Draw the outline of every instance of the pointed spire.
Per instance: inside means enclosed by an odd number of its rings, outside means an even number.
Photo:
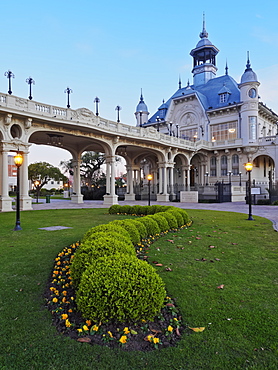
[[[226,61],[226,65],[225,70],[225,74],[228,75],[228,69],[227,58]]]
[[[187,88],[188,87],[190,87],[190,83],[188,78]]]
[[[249,51],[247,51],[247,60],[246,69],[249,70],[251,69],[251,64],[249,58]]]
[[[143,98],[142,89],[141,87],[141,92],[140,101],[143,102],[144,101]]]
[[[179,89],[181,89],[181,77],[179,75]]]
[[[207,38],[208,36],[208,34],[205,27],[205,14],[203,11],[203,29],[199,36],[201,37],[199,38]]]

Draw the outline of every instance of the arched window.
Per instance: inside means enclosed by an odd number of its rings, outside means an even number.
[[[221,156],[221,176],[227,176],[227,157],[228,156],[225,155]]]
[[[217,170],[216,165],[217,161],[215,156],[214,156],[210,158],[210,176],[215,176],[213,177],[217,176]]]
[[[232,173],[235,175],[239,175],[239,156],[236,154],[235,153],[232,157]]]

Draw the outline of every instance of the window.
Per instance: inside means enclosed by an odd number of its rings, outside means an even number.
[[[225,155],[224,154],[221,158],[221,176],[227,176],[227,156]]]
[[[219,95],[220,97],[220,103],[223,103],[227,102],[227,93],[224,93]]]
[[[232,157],[232,173],[235,175],[239,175],[239,156],[236,154],[235,153]]]
[[[180,137],[186,140],[195,141],[198,137],[198,133],[197,128],[193,128],[195,129],[191,129],[181,130],[180,133]]]
[[[237,138],[237,121],[233,121],[235,122],[230,122],[221,124],[213,125],[211,127],[211,142],[228,140],[233,140]]]
[[[257,140],[257,117],[255,116],[250,116],[249,119],[249,139],[250,141]]]
[[[217,175],[217,170],[216,168],[217,160],[215,156],[213,156],[212,158],[211,156],[210,163],[210,176],[216,177]]]

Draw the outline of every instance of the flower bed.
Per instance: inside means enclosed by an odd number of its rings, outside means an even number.
[[[51,312],[53,317],[53,321],[56,326],[58,331],[69,336],[77,341],[103,345],[111,347],[121,347],[127,350],[141,350],[145,351],[174,345],[180,337],[182,330],[182,324],[181,317],[173,299],[166,297],[162,308],[159,313],[152,321],[138,320],[135,322],[110,322],[106,323],[96,322],[83,318],[76,305],[76,292],[72,280],[70,267],[76,251],[79,247],[79,243],[75,243],[68,247],[66,247],[57,255],[45,295],[47,302],[47,307]],[[139,259],[147,260],[147,251],[151,244],[160,236],[158,235],[141,240],[136,246],[136,254]],[[160,234],[167,233],[167,231]]]

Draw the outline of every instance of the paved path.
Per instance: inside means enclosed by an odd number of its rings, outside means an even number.
[[[213,210],[235,212],[240,213],[244,213],[248,216],[249,210],[248,206],[245,202],[223,203],[187,203],[179,202],[181,203],[173,202],[156,202],[152,204],[173,205],[181,208],[188,209],[194,209]],[[33,204],[33,210],[58,209],[71,209],[94,208],[106,208],[106,206],[103,206],[103,201],[86,201],[82,204],[77,204],[72,202],[68,200],[61,200],[51,199],[50,203]],[[258,216],[266,218],[272,221],[274,230],[278,232],[278,206],[252,205],[252,212],[253,216]],[[139,203],[136,201],[120,201],[119,204],[122,205],[128,204],[131,205],[138,204],[143,205],[147,205],[147,201],[140,201]]]

